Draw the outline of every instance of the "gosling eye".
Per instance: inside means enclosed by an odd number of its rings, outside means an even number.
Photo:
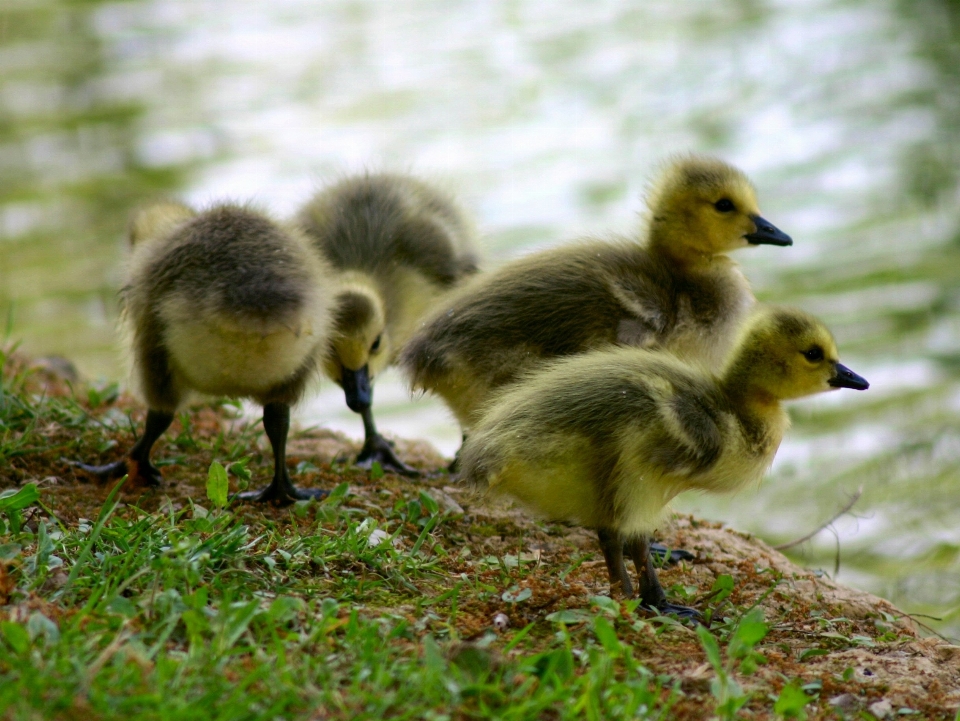
[[[824,357],[823,349],[819,346],[814,346],[806,351],[801,352],[807,360],[814,363],[822,361]]]
[[[378,351],[380,347],[381,343],[381,339],[382,335],[378,335],[373,343],[370,348],[370,352],[374,353]]]
[[[717,211],[724,213],[732,212],[736,209],[734,204],[729,198],[723,198],[719,200],[713,204]]]

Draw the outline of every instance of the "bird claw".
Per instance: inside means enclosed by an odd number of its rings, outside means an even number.
[[[663,567],[675,565],[682,561],[692,560],[696,557],[691,552],[681,549],[673,549],[668,547],[663,544],[654,542],[650,544],[650,554],[654,564],[658,567]]]
[[[665,601],[657,605],[644,605],[640,607],[662,616],[675,616],[679,619],[691,620],[698,624],[703,624],[703,614],[694,608],[670,603]]]
[[[306,500],[321,500],[329,496],[329,490],[314,488],[303,489],[290,486],[284,488],[281,484],[271,483],[271,485],[259,490],[239,492],[230,497],[230,501],[274,502],[282,506],[289,505],[297,501]]]
[[[390,442],[379,435],[374,438],[368,438],[356,461],[356,466],[370,470],[374,462],[378,462],[383,470],[410,477],[417,477],[421,475],[420,471],[406,464],[398,458]]]
[[[148,462],[144,463],[128,458],[113,463],[97,466],[74,461],[67,461],[70,465],[84,472],[94,476],[102,482],[121,478],[128,475],[131,484],[149,487],[159,487],[162,482],[162,476],[159,470]]]

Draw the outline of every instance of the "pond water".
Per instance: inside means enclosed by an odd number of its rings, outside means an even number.
[[[0,305],[9,335],[31,354],[63,354],[94,379],[123,377],[114,333],[125,221],[134,205],[167,194],[201,205],[222,198],[252,200],[280,216],[288,215],[324,182],[363,168],[412,171],[452,188],[476,216],[487,265],[582,235],[635,229],[645,183],[664,156],[687,149],[716,153],[745,169],[757,185],[764,214],[796,239],[793,248],[746,250],[738,255],[760,299],[799,305],[823,317],[835,331],[845,362],[873,383],[868,393],[841,392],[793,404],[794,425],[764,486],[730,499],[686,497],[677,505],[781,543],[815,528],[863,486],[853,513],[834,524],[840,548],[840,579],[891,599],[910,612],[940,615],[939,629],[960,636],[960,18],[957,0],[721,0],[644,2],[374,0],[236,0],[226,7],[212,0],[127,1],[8,0],[0,10]],[[449,454],[457,445],[459,430],[441,404],[428,398],[412,400],[394,375],[378,380],[376,412],[381,427],[401,435],[428,437]],[[360,436],[360,421],[344,408],[341,391],[327,384],[299,411],[301,423],[328,425]],[[827,530],[793,551],[803,563],[833,572],[837,540]]]

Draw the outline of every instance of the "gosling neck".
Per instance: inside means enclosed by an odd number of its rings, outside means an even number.
[[[732,368],[721,380],[721,387],[738,422],[751,454],[762,456],[775,452],[789,423],[789,419],[778,397],[758,383],[752,382],[737,368]]]
[[[726,255],[703,251],[693,246],[683,237],[684,233],[678,232],[674,218],[669,215],[656,215],[650,221],[648,235],[648,246],[652,252],[671,264],[689,272],[701,272],[709,269],[719,261],[727,260]]]
[[[720,386],[734,409],[739,413],[760,417],[780,412],[781,408],[781,398],[764,383],[762,375],[758,375],[757,370],[763,366],[757,354],[747,351],[732,358],[720,377]]]

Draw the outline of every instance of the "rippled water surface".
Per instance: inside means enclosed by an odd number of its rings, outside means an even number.
[[[813,529],[862,485],[855,515],[835,523],[841,554],[840,578],[890,598],[910,611],[940,614],[949,633],[960,635],[960,101],[960,3],[955,1],[745,0],[641,3],[275,0],[121,2],[10,0],[0,8],[0,304],[13,337],[31,354],[66,354],[90,377],[121,378],[114,330],[123,228],[133,205],[169,193],[199,204],[222,198],[249,200],[285,216],[323,182],[364,167],[414,171],[454,189],[476,216],[488,265],[586,233],[634,229],[645,182],[665,154],[690,149],[716,153],[743,167],[757,183],[764,214],[795,237],[795,247],[745,250],[739,256],[761,299],[799,304],[826,319],[835,331],[845,362],[873,382],[868,393],[841,392],[793,404],[794,426],[764,487],[731,499],[685,498],[678,504],[781,543]],[[396,378],[384,377],[377,386],[377,418],[387,431],[430,438],[449,453],[458,443],[458,428],[440,404],[428,398],[412,402]],[[361,434],[359,421],[344,408],[340,391],[327,384],[300,412],[302,420]],[[803,562],[833,571],[836,540],[826,531],[797,550]]]

